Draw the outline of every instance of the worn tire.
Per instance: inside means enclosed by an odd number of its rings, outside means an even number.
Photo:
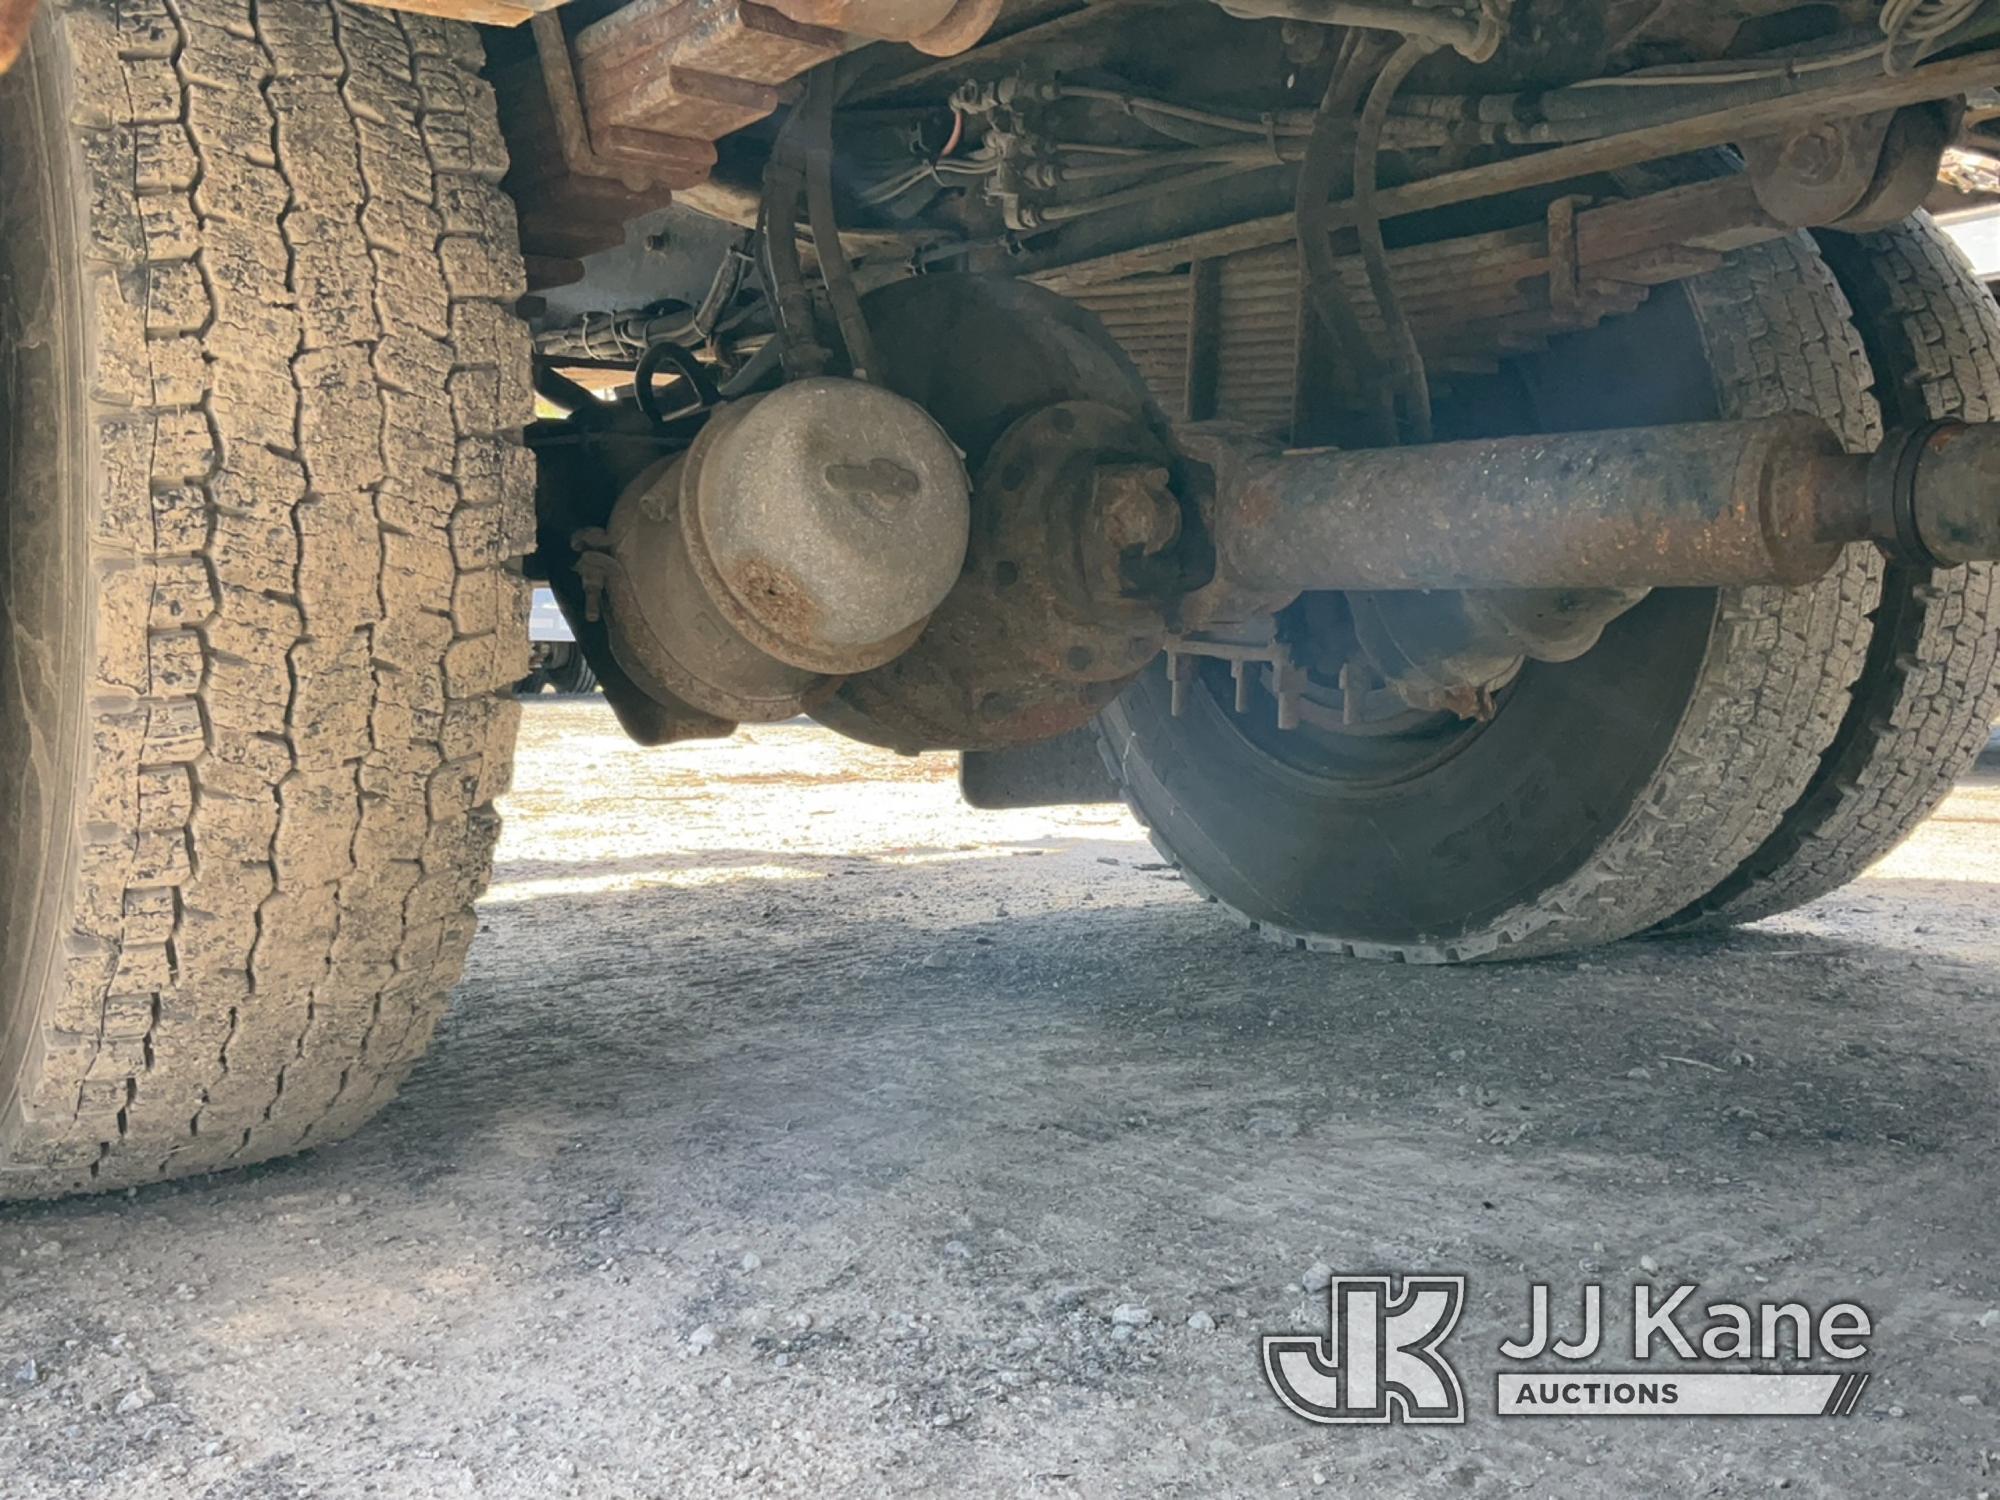
[[[1600,644],[1576,663],[1528,666],[1492,726],[1441,765],[1384,788],[1327,787],[1243,752],[1231,717],[1209,690],[1193,691],[1187,715],[1171,718],[1165,674],[1152,670],[1102,715],[1108,762],[1139,819],[1194,886],[1279,942],[1420,963],[1529,955],[1612,940],[1650,927],[1710,889],[1761,845],[1805,789],[1848,704],[1882,570],[1870,550],[1852,548],[1829,578],[1807,589],[1661,590],[1611,626]],[[1843,296],[1809,240],[1797,237],[1735,253],[1721,269],[1659,294],[1640,314],[1549,352],[1546,376],[1563,381],[1567,425],[1586,428],[1814,410],[1833,421],[1853,448],[1879,441],[1879,416]],[[1684,379],[1668,348],[1697,356]]]
[[[471,904],[486,878],[518,712],[509,690],[526,669],[525,594],[514,559],[532,540],[531,465],[517,437],[530,408],[526,341],[510,310],[523,288],[511,206],[496,187],[506,162],[473,28],[316,0],[44,0],[26,54],[0,85],[0,304],[7,346],[0,391],[15,438],[4,454],[0,716],[0,1199],[108,1188],[258,1160],[340,1137],[381,1107],[428,1041],[474,929]]]
[[[1977,564],[1943,571],[1895,564],[1886,570],[1864,665],[1839,730],[1805,792],[1769,838],[1729,877],[1667,925],[1683,932],[1755,920],[1807,903],[1845,884],[1894,847],[1934,808],[1985,746],[2000,700],[1995,651],[2000,649],[2000,569]],[[1819,246],[1845,293],[1874,372],[1874,393],[1890,426],[1914,426],[1935,418],[2000,420],[2000,310],[1947,237],[1922,215],[1884,232],[1858,236],[1824,233]]]

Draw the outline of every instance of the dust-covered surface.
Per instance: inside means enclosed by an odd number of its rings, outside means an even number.
[[[1635,945],[1531,965],[1438,971],[1340,962],[1261,943],[1196,901],[1113,808],[983,815],[958,806],[947,760],[901,761],[792,725],[655,753],[628,746],[595,702],[532,703],[494,890],[453,1017],[401,1102],[358,1140],[299,1161],[105,1200],[0,1209],[0,1495],[27,1496],[1085,1495],[1973,1495],[2000,1491],[2000,778],[1973,781],[1872,877],[1799,916],[1723,942]],[[1703,1283],[1701,1298],[1860,1300],[1877,1319],[1862,1410],[1845,1420],[1495,1419],[1492,1377],[1534,1279],[1552,1281],[1565,1314],[1586,1279],[1622,1307],[1634,1280]],[[1472,1401],[1465,1427],[1313,1427],[1281,1410],[1260,1376],[1256,1334],[1323,1326],[1325,1300],[1301,1290],[1315,1261],[1336,1269],[1465,1272],[1471,1305],[1451,1343]],[[1630,1367],[1619,1318],[1603,1365]]]

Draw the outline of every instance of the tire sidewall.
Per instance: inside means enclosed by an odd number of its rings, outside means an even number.
[[[0,378],[0,586],[8,597],[0,627],[0,820],[0,1129],[19,1107],[24,1067],[49,999],[62,985],[61,964],[75,900],[78,794],[86,775],[88,666],[96,646],[89,532],[101,482],[88,404],[88,338],[81,284],[84,237],[67,130],[74,67],[59,20],[44,6],[12,71],[0,78],[0,358],[7,366]]]
[[[1529,665],[1506,693],[1492,722],[1471,732],[1463,748],[1427,771],[1388,785],[1354,787],[1294,770],[1255,750],[1227,704],[1203,681],[1189,691],[1181,718],[1171,718],[1171,691],[1164,669],[1153,668],[1104,713],[1112,744],[1171,742],[1167,752],[1126,758],[1128,785],[1154,828],[1210,894],[1263,923],[1301,934],[1347,934],[1351,946],[1470,948],[1505,918],[1574,874],[1617,829],[1669,749],[1710,643],[1718,602],[1713,590],[1658,591],[1609,627],[1600,643],[1576,663]]]

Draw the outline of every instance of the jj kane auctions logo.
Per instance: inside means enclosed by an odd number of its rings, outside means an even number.
[[[1577,1369],[1605,1347],[1604,1294],[1598,1283],[1582,1287],[1581,1321],[1574,1338],[1559,1337],[1553,1323],[1548,1285],[1531,1285],[1527,1332],[1498,1346],[1501,1356],[1515,1367],[1497,1373],[1495,1411],[1500,1416],[1579,1415],[1779,1416],[1852,1414],[1870,1375],[1853,1369],[1763,1371],[1688,1369],[1690,1361],[1849,1362],[1865,1357],[1873,1323],[1865,1309],[1852,1302],[1837,1303],[1816,1314],[1803,1303],[1708,1303],[1696,1318],[1692,1283],[1659,1292],[1644,1283],[1631,1288],[1630,1351],[1637,1370]],[[1264,1375],[1281,1402],[1294,1413],[1314,1423],[1464,1423],[1467,1408],[1459,1373],[1443,1348],[1465,1308],[1466,1278],[1460,1275],[1336,1275],[1329,1284],[1327,1334],[1270,1335],[1262,1340]]]

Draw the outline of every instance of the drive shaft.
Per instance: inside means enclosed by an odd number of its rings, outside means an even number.
[[[1826,574],[1846,544],[1872,539],[1898,560],[1943,567],[2000,556],[2000,424],[1941,423],[1894,435],[1876,455],[1848,454],[1828,426],[1808,416],[1471,441],[1392,449],[1284,451],[1213,427],[1184,429],[1181,449],[1205,469],[1202,505],[1216,552],[1215,582],[1189,600],[1196,616],[1225,617],[1216,604],[1290,598],[1308,590],[1509,589],[1704,587],[1808,583]]]

